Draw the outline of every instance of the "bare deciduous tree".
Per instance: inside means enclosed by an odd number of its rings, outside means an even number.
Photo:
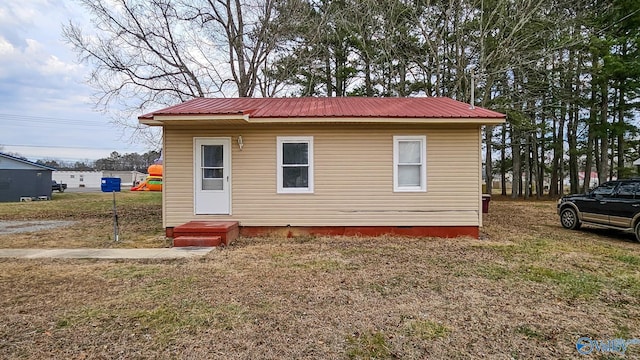
[[[93,29],[84,29],[72,22],[63,27],[63,37],[75,48],[80,60],[91,65],[92,70],[88,82],[95,90],[96,109],[117,114],[114,119],[117,123],[138,128],[128,119],[153,107],[170,105],[196,97],[231,96],[254,96],[258,90],[260,96],[270,96],[277,90],[279,83],[263,81],[270,54],[277,46],[279,37],[275,0],[242,1],[238,0],[110,0],[77,0],[91,13]],[[150,139],[157,139],[157,134],[152,134]]]

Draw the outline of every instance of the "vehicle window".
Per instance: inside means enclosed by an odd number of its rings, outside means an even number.
[[[613,182],[609,182],[611,183],[605,183],[599,186],[595,189],[594,188],[593,194],[599,196],[611,196],[616,187],[617,183]]]
[[[618,188],[617,193],[617,197],[620,198],[632,199],[635,197],[637,184],[635,183],[622,183]]]

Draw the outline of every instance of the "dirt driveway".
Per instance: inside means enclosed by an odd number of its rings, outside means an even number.
[[[6,221],[0,220],[0,235],[38,231],[51,229],[61,227],[69,226],[75,223],[74,221],[45,220],[21,221]]]

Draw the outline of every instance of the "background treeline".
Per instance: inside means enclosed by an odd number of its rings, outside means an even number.
[[[143,154],[133,153],[120,154],[114,150],[108,158],[102,158],[94,161],[90,160],[80,161],[65,161],[53,159],[41,160],[35,161],[37,163],[52,167],[58,170],[93,171],[111,170],[112,171],[138,171],[143,173],[147,173],[147,168],[160,158],[160,152],[156,151],[150,151]],[[13,155],[19,157],[19,155]]]
[[[503,194],[512,182],[512,196],[541,196],[544,188],[552,197],[564,191],[565,178],[570,192],[583,191],[591,185],[580,180],[580,173],[596,171],[600,182],[613,177],[624,177],[633,174],[632,161],[640,157],[637,126],[640,85],[640,3],[636,0],[173,0],[114,0],[108,4],[98,0],[78,0],[91,12],[95,28],[89,32],[70,22],[64,29],[64,37],[94,70],[89,82],[97,89],[96,105],[106,109],[122,105],[137,113],[201,96],[446,96],[506,113],[507,125],[486,128],[484,147],[487,178],[499,178]]]

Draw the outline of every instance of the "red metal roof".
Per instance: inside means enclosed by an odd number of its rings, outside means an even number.
[[[469,104],[443,97],[368,98],[364,97],[308,97],[304,98],[198,98],[173,106],[140,116],[139,119],[151,119],[157,115],[247,115],[251,118],[316,118],[320,117],[343,118],[487,118],[496,119],[505,118],[504,114],[478,107],[471,110]]]

